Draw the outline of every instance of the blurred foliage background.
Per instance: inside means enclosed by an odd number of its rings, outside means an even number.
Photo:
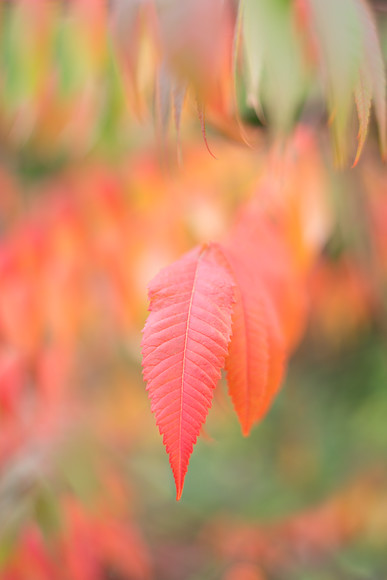
[[[0,578],[5,580],[88,579],[361,580],[387,577],[387,421],[387,194],[385,165],[385,105],[383,61],[387,52],[387,10],[384,2],[298,0],[245,0],[243,13],[237,2],[169,1],[13,0],[0,5]],[[161,269],[195,244],[224,238],[244,204],[254,197],[274,216],[285,215],[284,228],[294,260],[303,270],[302,284],[307,297],[305,320],[288,322],[301,327],[283,387],[270,411],[248,438],[243,438],[229,402],[225,379],[218,387],[206,427],[192,457],[183,498],[175,503],[172,476],[148,403],[141,372],[140,341],[147,310],[146,284]],[[361,152],[366,133],[372,98],[374,105],[367,144],[354,170],[347,167],[356,157],[356,131]],[[374,16],[379,31],[381,52],[373,28]]]

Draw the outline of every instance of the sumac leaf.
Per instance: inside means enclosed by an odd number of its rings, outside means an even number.
[[[315,38],[320,62],[320,70],[319,75],[324,85],[330,118],[336,161],[339,166],[344,164],[348,155],[348,145],[346,137],[349,126],[353,104],[353,93],[358,79],[362,58],[362,24],[356,1],[352,0],[342,0],[338,3],[334,0],[308,0],[308,6],[311,16],[310,20],[311,32]]]
[[[193,250],[171,265],[163,269],[149,285],[150,313],[144,328],[142,346],[144,376],[153,411],[168,454],[176,485],[177,499],[180,499],[191,453],[211,404],[214,389],[219,379],[227,354],[231,331],[232,308],[234,300],[234,283],[219,251],[213,246],[205,246]]]
[[[358,146],[355,160],[353,166],[358,162],[367,134],[370,110],[372,99],[374,105],[376,121],[378,126],[381,152],[385,159],[387,146],[386,141],[386,78],[383,60],[383,56],[373,15],[368,5],[362,0],[357,0],[357,6],[362,24],[363,42],[363,54],[358,83],[355,88],[355,97],[357,108],[359,123]]]
[[[285,353],[283,337],[281,333],[274,308],[262,284],[259,268],[251,256],[245,256],[233,246],[223,245],[221,249],[231,269],[236,285],[236,301],[233,314],[233,330],[226,365],[229,392],[244,435],[248,435],[252,427],[265,413],[282,380]]]
[[[353,167],[357,165],[359,159],[365,143],[367,134],[372,98],[372,90],[367,75],[359,79],[358,83],[355,89],[355,100],[359,122],[358,141],[358,145],[355,159],[353,163]]]

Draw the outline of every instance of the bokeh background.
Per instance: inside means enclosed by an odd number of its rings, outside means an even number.
[[[352,6],[364,6],[361,2],[248,0],[249,19],[238,17],[238,2],[191,2],[13,0],[0,4],[0,578],[6,580],[265,580],[363,580],[387,578],[387,181],[378,143],[385,141],[380,91],[374,90],[375,107],[365,148],[355,168],[348,168],[356,157],[357,122],[354,103],[348,101],[357,78],[340,74],[363,54]],[[302,286],[303,309],[289,308],[287,323],[295,335],[286,378],[272,408],[248,438],[243,437],[227,393],[226,376],[218,386],[208,420],[192,456],[182,500],[177,503],[168,460],[150,410],[141,371],[141,331],[147,315],[147,283],[161,269],[198,243],[223,239],[251,199],[281,221],[289,252],[300,276],[293,293],[295,302]],[[383,52],[387,53],[387,4],[379,0],[372,7]],[[318,24],[333,46],[326,54],[316,49]],[[383,86],[383,73],[371,46],[371,61]]]

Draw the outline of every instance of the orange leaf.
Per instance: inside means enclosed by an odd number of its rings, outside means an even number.
[[[284,342],[273,306],[262,285],[261,274],[254,259],[250,255],[246,256],[238,247],[222,246],[222,250],[232,270],[236,284],[236,303],[234,307],[233,322],[233,331],[226,364],[229,392],[241,425],[243,434],[247,436],[253,426],[265,413],[281,382],[284,364]]]

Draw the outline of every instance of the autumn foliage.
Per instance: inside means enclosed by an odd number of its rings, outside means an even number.
[[[6,580],[175,580],[205,578],[228,580],[274,580],[383,578],[386,574],[385,541],[387,530],[385,454],[387,291],[386,119],[385,66],[386,17],[379,4],[358,0],[193,0],[39,1],[13,0],[0,5],[0,578]]]
[[[304,329],[307,306],[305,285],[313,258],[329,234],[329,220],[321,190],[314,191],[314,178],[324,179],[322,164],[316,153],[309,153],[313,168],[313,180],[301,181],[297,171],[303,170],[301,161],[285,161],[287,183],[285,188],[273,189],[268,174],[261,177],[253,197],[241,209],[235,223],[221,241],[196,249],[162,271],[149,285],[150,313],[145,327],[142,344],[144,375],[158,426],[169,456],[176,483],[178,499],[180,497],[190,454],[206,418],[214,390],[223,368],[227,371],[228,389],[244,435],[248,435],[253,425],[265,415],[282,382],[287,359],[296,346]],[[311,233],[310,239],[303,238],[306,223],[313,215],[304,213],[303,203],[310,203],[314,203],[323,229]],[[315,148],[313,137],[303,128],[290,146],[294,155],[302,157],[307,147]],[[279,205],[278,194],[288,196],[286,207]]]

